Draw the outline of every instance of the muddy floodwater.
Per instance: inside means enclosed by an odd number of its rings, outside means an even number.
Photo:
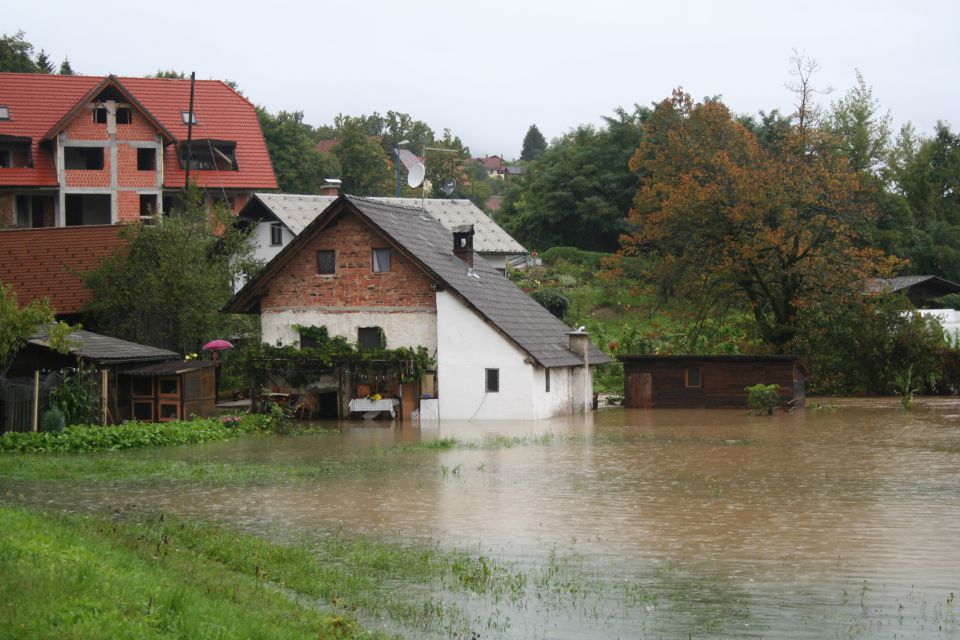
[[[425,544],[466,551],[530,577],[518,598],[494,598],[462,593],[448,595],[479,638],[960,638],[960,449],[960,403],[919,401],[909,414],[895,402],[841,402],[839,407],[759,417],[736,411],[601,411],[591,416],[530,423],[450,423],[419,429],[352,421],[323,434],[277,437],[250,436],[231,442],[112,454],[182,462],[254,466],[265,474],[245,481],[121,481],[19,484],[12,489],[24,503],[77,510],[106,511],[130,504],[228,524],[282,541],[328,536],[337,531],[407,544]],[[410,631],[380,619],[372,623],[411,637],[462,637],[448,627]],[[323,464],[331,471],[304,479],[272,471]],[[458,445],[445,449],[417,448],[417,443],[454,437]]]

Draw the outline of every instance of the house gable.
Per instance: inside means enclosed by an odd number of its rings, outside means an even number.
[[[354,213],[340,209],[337,216],[332,216],[322,230],[298,244],[296,253],[265,281],[260,283],[264,293],[260,301],[260,311],[265,312],[280,309],[316,307],[339,310],[387,310],[399,308],[414,308],[435,309],[435,298],[430,278],[391,241]],[[390,271],[376,273],[373,269],[373,249],[391,248]],[[332,274],[318,274],[318,251],[332,252],[335,268]]]

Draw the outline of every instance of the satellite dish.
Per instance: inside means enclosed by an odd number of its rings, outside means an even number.
[[[421,185],[424,179],[425,173],[425,168],[423,163],[419,162],[409,169],[407,180],[408,184],[411,188],[415,188]]]
[[[455,190],[457,185],[456,179],[450,178],[443,183],[442,188],[443,192],[449,197]]]

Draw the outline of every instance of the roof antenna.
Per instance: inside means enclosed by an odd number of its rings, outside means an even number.
[[[187,133],[186,152],[187,150],[186,165],[185,182],[184,189],[189,189],[191,161],[192,163],[192,152],[191,148],[192,136],[192,127],[195,119],[194,112],[195,80],[195,72],[191,72],[190,83],[190,87],[189,110],[187,118]]]

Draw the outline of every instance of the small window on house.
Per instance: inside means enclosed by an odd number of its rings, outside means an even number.
[[[300,349],[311,349],[319,347],[319,343],[312,332],[306,332],[302,331],[299,331],[300,345]]]
[[[270,224],[270,242],[271,246],[279,246],[283,244],[283,223],[275,222]]]
[[[380,327],[363,327],[358,329],[358,343],[363,350],[378,349],[385,347],[385,337],[383,331]]]
[[[64,158],[65,168],[69,170],[102,170],[104,167],[104,147],[71,147],[69,146],[64,148]]]
[[[137,171],[152,171],[156,169],[156,148],[142,147],[137,148]]]
[[[335,251],[331,250],[317,250],[317,273],[319,274],[326,275],[335,274]]]
[[[685,369],[685,387],[702,387],[702,370],[698,367],[690,367]]]
[[[132,395],[140,397],[153,397],[153,378],[146,376],[134,376],[132,379]]]
[[[179,379],[175,377],[158,378],[158,385],[159,395],[164,396],[179,395]]]
[[[12,154],[11,150],[7,149],[0,149],[0,168],[12,168]]]
[[[388,248],[376,248],[372,250],[372,271],[375,273],[391,272],[391,250]]]
[[[194,111],[191,119],[190,112],[186,110],[183,111],[181,111],[182,120],[183,124],[189,124],[192,119],[192,124],[196,125],[197,123],[196,113]]]
[[[190,159],[190,168],[199,170],[238,171],[238,166],[235,153],[236,145],[233,141],[208,140],[196,139],[190,145],[189,155],[186,144],[181,145],[179,149],[179,161],[181,168],[186,168],[188,155]]]
[[[550,377],[551,372],[550,369],[545,369],[545,392],[549,393],[550,391],[551,375]]]
[[[8,106],[4,105],[0,105],[0,120],[10,120],[10,111]]]
[[[107,124],[107,109],[101,107],[99,108],[94,108],[92,114],[94,124]]]
[[[132,121],[132,109],[128,107],[121,107],[116,110],[116,124],[130,124]]]
[[[485,389],[487,393],[495,392],[499,392],[499,369],[495,368],[486,368],[485,385]]]

